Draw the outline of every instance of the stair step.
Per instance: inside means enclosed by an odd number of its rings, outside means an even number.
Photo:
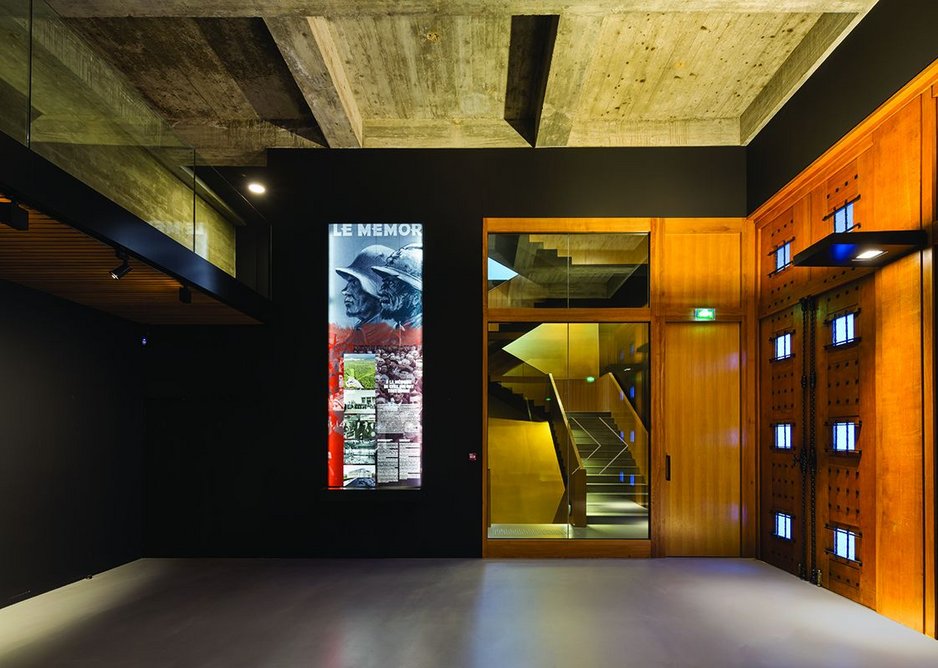
[[[602,447],[610,447],[615,446],[620,448],[627,443],[616,437],[610,434],[608,438],[593,438],[586,435],[578,434],[574,429],[574,440],[577,445],[585,448],[601,446]]]
[[[638,474],[639,470],[634,461],[624,460],[620,457],[613,462],[610,458],[595,457],[583,460],[583,466],[586,470],[586,474],[595,473],[599,473],[608,466],[605,473],[615,473],[617,476],[620,470],[627,475]]]
[[[607,445],[588,447],[589,446],[579,447],[578,450],[582,456],[587,455],[598,455],[615,456],[622,452],[622,447],[620,443],[619,445]],[[625,450],[622,456],[627,456],[631,457],[629,450]]]
[[[618,472],[607,471],[605,474],[595,473],[593,474],[587,473],[587,483],[616,483],[623,482],[627,484],[633,483],[636,484],[645,484],[644,476],[639,473],[630,474],[625,472],[623,476],[624,481],[620,480],[620,476]],[[634,479],[629,477],[634,475]]]
[[[617,462],[610,466],[606,464],[594,463],[587,461],[583,463],[588,477],[605,476],[605,475],[618,477],[620,473],[627,477],[630,476],[642,476],[641,471],[635,465],[629,466]]]
[[[587,514],[587,525],[624,525],[647,522],[647,518],[634,516],[610,515],[593,515]]]
[[[587,493],[593,492],[596,493],[619,493],[623,494],[638,493],[647,493],[647,484],[643,483],[630,484],[626,483],[592,483],[587,480]]]

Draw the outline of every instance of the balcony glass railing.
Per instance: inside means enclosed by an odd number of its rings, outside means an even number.
[[[191,146],[180,140],[136,89],[42,0],[0,0],[0,130],[232,276],[236,275],[236,217],[196,178],[197,154]],[[207,166],[198,164],[201,174]]]

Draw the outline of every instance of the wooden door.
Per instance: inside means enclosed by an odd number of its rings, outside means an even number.
[[[670,460],[670,479],[665,482],[664,552],[668,556],[740,556],[740,328],[738,323],[670,323],[665,325],[664,350],[664,452]]]

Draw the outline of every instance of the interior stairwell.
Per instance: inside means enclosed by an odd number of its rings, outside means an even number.
[[[589,524],[629,524],[637,517],[647,518],[648,494],[648,485],[629,448],[628,435],[621,430],[609,412],[567,412],[573,437],[587,473],[587,520]]]

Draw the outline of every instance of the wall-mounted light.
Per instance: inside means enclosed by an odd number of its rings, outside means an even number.
[[[251,193],[259,195],[266,193],[266,187],[262,183],[256,182],[251,182],[247,184],[247,188]]]
[[[925,247],[927,243],[927,233],[923,230],[890,230],[888,231],[856,231],[833,233],[826,236],[794,256],[791,263],[795,266],[848,267],[881,267]]]
[[[119,280],[133,269],[130,267],[128,258],[125,252],[118,250],[116,252],[116,257],[122,261],[121,265],[111,270],[110,275],[112,279]]]

